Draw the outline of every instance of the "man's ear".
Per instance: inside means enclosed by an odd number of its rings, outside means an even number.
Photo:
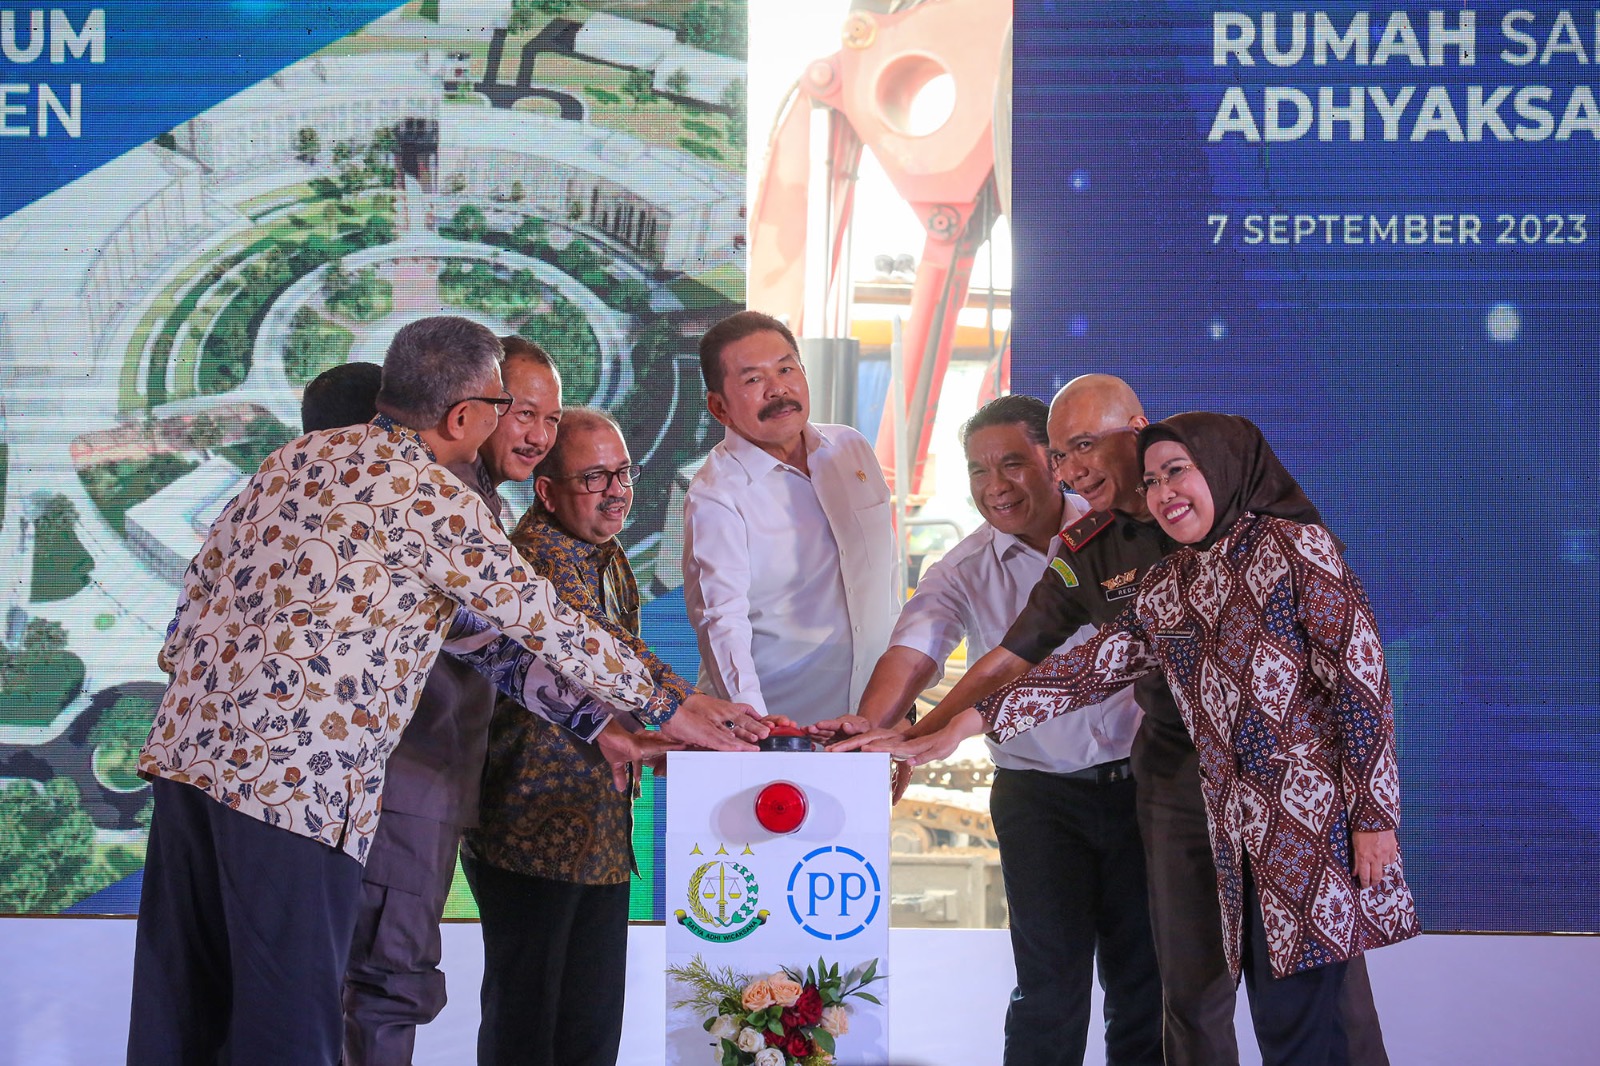
[[[546,475],[539,475],[534,478],[533,486],[536,495],[545,510],[553,513],[553,507],[551,501],[552,495],[553,479]]]
[[[706,404],[708,410],[717,421],[725,426],[728,426],[727,411],[727,406],[723,397],[717,392],[707,392]]]
[[[1136,430],[1141,430],[1150,424],[1148,418],[1142,414],[1135,416],[1130,420],[1129,425]]]
[[[450,408],[441,419],[439,423],[439,433],[445,440],[452,441],[464,439],[466,432],[467,403],[461,402]]]

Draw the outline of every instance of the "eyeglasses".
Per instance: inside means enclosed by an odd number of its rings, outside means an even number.
[[[462,403],[474,401],[487,403],[494,407],[497,419],[505,415],[515,402],[515,398],[508,393],[504,393],[499,397],[471,396],[463,397],[451,404],[452,408]]]
[[[1197,470],[1193,464],[1180,462],[1169,463],[1165,475],[1159,474],[1146,474],[1142,482],[1142,489],[1147,495],[1159,487],[1165,485],[1171,485]]]
[[[1138,431],[1136,427],[1130,425],[1117,427],[1097,433],[1080,434],[1068,442],[1066,451],[1052,449],[1046,452],[1051,471],[1055,471],[1063,460],[1069,457],[1086,457],[1094,452],[1105,439],[1121,433]]]
[[[597,493],[609,491],[614,481],[625,487],[633,487],[642,472],[642,466],[638,464],[632,464],[615,470],[594,470],[579,474],[565,476],[559,479],[581,482],[584,492]]]

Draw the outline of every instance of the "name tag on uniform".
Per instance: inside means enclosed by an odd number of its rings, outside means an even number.
[[[1197,631],[1192,627],[1179,628],[1157,629],[1153,635],[1158,639],[1189,639],[1197,636]]]
[[[1131,597],[1137,594],[1139,586],[1136,580],[1137,568],[1120,574],[1101,582],[1104,598],[1108,601],[1116,601]]]

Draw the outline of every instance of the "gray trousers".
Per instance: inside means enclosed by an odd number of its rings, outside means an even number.
[[[434,1020],[446,1003],[445,975],[438,968],[442,951],[440,924],[455,868],[460,827],[402,813],[385,811],[375,837],[361,896],[344,984],[344,1066],[406,1066],[412,1062],[416,1027]]]

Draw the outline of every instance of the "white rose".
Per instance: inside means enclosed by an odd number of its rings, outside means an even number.
[[[775,1047],[766,1047],[755,1054],[754,1066],[785,1066],[785,1057],[782,1051]]]
[[[713,1038],[732,1040],[736,1038],[739,1030],[738,1020],[735,1016],[727,1015],[719,1015],[708,1031]]]
[[[843,1035],[849,1031],[848,1013],[843,1006],[829,1006],[824,1008],[821,1017],[820,1024],[823,1029],[835,1037]]]
[[[744,1027],[738,1034],[735,1042],[739,1050],[746,1052],[757,1052],[765,1046],[763,1034],[752,1027]]]

